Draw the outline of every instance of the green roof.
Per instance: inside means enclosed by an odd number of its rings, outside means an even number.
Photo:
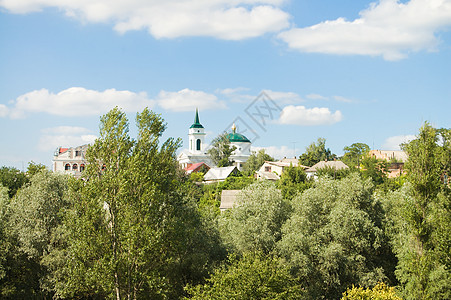
[[[230,142],[242,142],[251,143],[249,139],[247,139],[244,135],[237,133],[233,132],[235,133],[229,133],[227,136]]]
[[[198,110],[196,107],[196,113],[194,123],[189,127],[192,128],[204,128],[200,123],[199,121]]]

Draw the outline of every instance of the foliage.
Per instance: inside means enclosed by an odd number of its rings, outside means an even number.
[[[313,188],[307,190],[300,194],[292,201],[294,211],[290,219],[283,225],[282,230],[283,235],[277,247],[281,256],[285,258],[292,269],[300,278],[311,299],[337,299],[349,287],[353,284],[359,284],[365,286],[375,285],[378,281],[391,280],[394,263],[394,258],[390,250],[388,240],[384,233],[384,212],[379,202],[372,196],[374,188],[373,184],[368,180],[362,180],[358,174],[352,173],[347,177],[340,180],[335,180],[328,178],[321,178],[315,183]]]
[[[10,245],[8,252],[8,262],[5,280],[1,285],[5,288],[0,292],[5,296],[17,298],[40,297],[50,297],[53,293],[53,287],[48,279],[51,274],[44,262],[54,247],[53,236],[62,222],[62,210],[68,206],[65,196],[67,189],[67,177],[43,170],[35,174],[31,179],[30,184],[20,189],[10,201],[8,209],[8,238]]]
[[[278,258],[257,252],[246,252],[241,259],[233,254],[229,259],[229,264],[216,269],[213,275],[208,279],[206,284],[194,286],[189,286],[186,288],[191,297],[185,299],[202,300],[206,299],[223,300],[227,300],[231,299],[238,300],[259,299],[264,300],[303,299],[303,291],[297,280],[290,274],[287,268],[283,266],[281,262]]]
[[[311,186],[312,182],[307,179],[307,175],[302,167],[294,167],[290,165],[290,167],[284,169],[279,181],[277,183],[278,188],[281,190],[282,195],[284,199],[292,199],[298,193],[303,191]]]
[[[219,167],[231,166],[234,162],[229,159],[232,153],[236,148],[235,146],[231,146],[230,142],[228,138],[228,134],[225,132],[215,138],[211,144],[211,148],[207,152],[214,164],[215,164]]]
[[[29,178],[33,177],[36,174],[42,171],[43,171],[47,170],[46,166],[40,163],[36,163],[33,161],[32,161],[28,163],[27,171],[26,173]]]
[[[254,173],[263,165],[265,161],[274,161],[274,158],[267,154],[266,154],[264,149],[261,149],[257,152],[252,152],[247,161],[244,165],[243,168],[242,173],[248,176],[253,176]]]
[[[138,138],[134,140],[128,135],[128,121],[124,113],[116,108],[101,118],[100,136],[88,150],[86,156],[89,163],[84,173],[84,180],[72,181],[69,192],[73,207],[66,215],[65,225],[68,232],[66,263],[60,274],[57,284],[58,294],[64,297],[148,298],[155,299],[178,298],[183,292],[183,285],[200,281],[207,273],[215,252],[214,240],[205,229],[195,206],[184,195],[184,189],[175,157],[176,151],[180,144],[179,140],[168,139],[160,145],[159,140],[166,126],[160,116],[146,109],[137,115]]]
[[[353,143],[352,145],[344,147],[344,154],[342,158],[341,159],[345,164],[349,166],[351,170],[354,170],[355,168],[360,166],[360,162],[362,158],[362,157],[367,156],[368,152],[370,151],[370,147],[366,144],[362,143]]]
[[[17,169],[16,168],[4,166],[0,168],[0,185],[4,186],[4,187],[8,188],[8,192],[9,198],[12,198],[20,188],[24,185],[29,181],[27,177],[24,173]]]
[[[451,295],[451,276],[449,267],[451,212],[451,201],[449,185],[443,183],[442,175],[449,172],[451,150],[448,138],[449,130],[438,130],[425,123],[417,137],[409,143],[403,145],[403,149],[408,153],[409,157],[406,165],[408,185],[397,191],[388,193],[385,203],[387,210],[393,221],[391,231],[393,243],[399,262],[396,274],[403,287],[403,293],[406,299],[449,299]]]
[[[339,169],[337,170],[336,168],[328,166],[325,166],[325,167],[318,169],[316,173],[316,176],[319,177],[327,176],[334,179],[341,179],[345,177],[350,173],[351,169],[349,168],[343,169]]]
[[[342,300],[402,300],[402,298],[397,295],[394,287],[390,287],[383,283],[379,283],[372,289],[368,289],[370,288],[365,289],[362,287],[353,287],[352,289],[348,289],[343,295]]]
[[[361,172],[363,178],[371,178],[374,184],[379,185],[385,183],[387,179],[387,175],[389,164],[387,161],[373,157],[367,156],[361,160],[361,166],[360,164]]]
[[[330,160],[334,160],[336,157],[336,155],[332,153],[330,149],[325,147],[326,140],[323,138],[318,138],[317,143],[313,142],[306,148],[306,152],[302,154],[299,159],[301,165],[308,166],[312,166],[317,163],[321,161]]]
[[[260,251],[267,253],[272,251],[276,243],[281,237],[281,228],[283,224],[289,216],[291,209],[289,203],[283,199],[280,193],[272,182],[266,181],[259,181],[245,188],[238,196],[236,202],[237,207],[229,210],[221,214],[219,222],[221,233],[225,243],[228,247],[241,253],[249,251]]]

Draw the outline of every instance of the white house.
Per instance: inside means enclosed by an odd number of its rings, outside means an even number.
[[[339,170],[348,169],[349,167],[341,161],[320,161],[311,167],[305,170],[306,173],[308,178],[312,177],[317,178],[316,173],[319,169],[327,168],[331,168],[337,170]]]
[[[238,172],[237,168],[234,166],[231,166],[227,167],[221,167],[211,168],[204,176],[204,181],[205,183],[209,183],[225,181],[227,177]]]
[[[55,150],[54,154],[52,168],[54,172],[70,174],[78,178],[84,170],[87,162],[85,158],[86,151],[89,146],[88,144],[72,148],[64,148],[60,147]]]
[[[269,161],[265,161],[265,162],[256,173],[258,179],[264,179],[275,180],[279,179],[285,169],[291,166],[296,167],[303,167],[301,168],[305,169],[309,168],[298,163],[300,162],[295,158],[293,159],[285,158],[283,159],[275,162]]]

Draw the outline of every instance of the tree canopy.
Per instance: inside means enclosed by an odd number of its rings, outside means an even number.
[[[331,160],[335,159],[336,155],[332,153],[330,149],[326,147],[326,139],[322,138],[318,138],[317,142],[312,142],[306,149],[305,153],[301,154],[299,161],[301,165],[308,166],[312,166],[320,161]]]
[[[232,152],[237,148],[231,145],[230,141],[226,132],[224,132],[215,138],[212,142],[210,147],[207,152],[214,164],[220,167],[232,166],[233,162],[230,158]]]

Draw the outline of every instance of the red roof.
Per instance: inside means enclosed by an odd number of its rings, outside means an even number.
[[[208,165],[203,162],[199,162],[201,163],[196,163],[189,166],[185,168],[185,171],[190,172],[188,171],[193,171],[202,166],[203,165],[207,166],[209,169]]]
[[[61,148],[60,146],[59,151],[60,154],[65,152],[69,149],[67,148]]]

